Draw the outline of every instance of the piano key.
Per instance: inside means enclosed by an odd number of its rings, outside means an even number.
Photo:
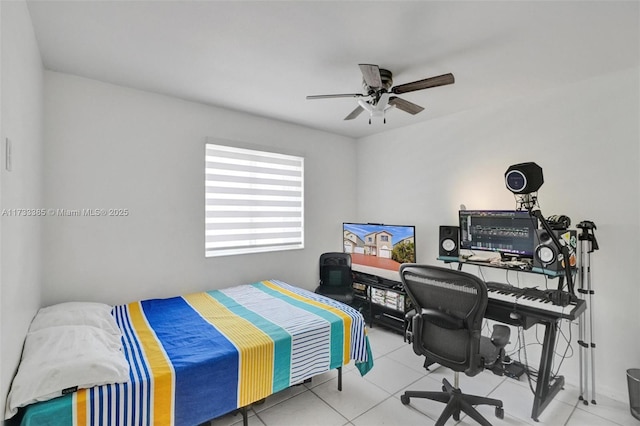
[[[538,313],[549,313],[551,316],[559,318],[575,319],[575,311],[578,303],[573,302],[566,306],[557,305],[553,304],[549,297],[548,292],[533,288],[520,288],[502,283],[487,282],[488,296],[490,300],[495,300],[514,305],[514,310],[525,308],[534,310]]]

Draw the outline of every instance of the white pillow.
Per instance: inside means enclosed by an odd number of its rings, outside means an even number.
[[[34,332],[49,327],[65,325],[86,325],[96,327],[116,336],[121,336],[121,332],[114,318],[111,314],[112,307],[106,304],[91,302],[66,302],[40,309],[31,324],[29,331]]]
[[[129,366],[123,352],[120,338],[93,326],[63,326],[51,327],[28,333],[26,338],[21,361],[16,375],[12,383],[6,406],[5,419],[15,416],[18,408],[35,402],[48,400],[77,389],[112,383],[120,383],[129,381]]]

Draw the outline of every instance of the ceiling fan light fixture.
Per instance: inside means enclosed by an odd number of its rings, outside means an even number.
[[[371,115],[374,109],[373,105],[372,105],[368,102],[362,99],[358,99],[358,104],[366,111]]]
[[[393,95],[401,94],[455,83],[454,75],[449,73],[391,87],[393,83],[391,71],[384,69],[372,64],[359,64],[363,79],[364,94],[343,94],[307,96],[307,99],[314,99],[348,97],[357,97],[359,106],[347,116],[344,120],[352,120],[365,110],[369,113],[371,123],[371,117],[383,117],[388,109],[394,107],[409,114],[414,115],[424,110],[424,108],[411,102]],[[367,100],[361,98],[369,98]]]

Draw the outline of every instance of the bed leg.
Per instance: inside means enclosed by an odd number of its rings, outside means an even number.
[[[338,372],[338,390],[341,391],[342,391],[342,367],[339,367],[337,368]]]
[[[243,418],[243,426],[248,426],[248,423],[247,406],[240,408],[241,413]]]

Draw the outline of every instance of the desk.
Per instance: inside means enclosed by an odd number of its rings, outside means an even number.
[[[371,328],[375,322],[384,325],[400,333],[404,333],[404,316],[408,309],[409,300],[401,282],[365,273],[354,271],[354,279],[353,283],[354,289],[354,298],[363,304],[365,316]]]
[[[460,257],[446,256],[439,256],[438,260],[448,263],[459,263],[458,269],[461,270],[463,264],[467,264],[477,266],[489,267],[523,272],[541,274],[551,278],[559,278],[564,279],[564,271],[560,272],[549,269],[544,269],[537,267],[530,266],[526,267],[510,266],[509,262],[490,262],[488,261],[484,262],[468,260]],[[573,271],[576,271],[575,267]]]
[[[563,386],[565,381],[563,376],[552,377],[551,370],[558,325],[560,319],[574,320],[586,310],[584,300],[575,299],[567,307],[566,312],[551,312],[533,307],[521,306],[492,298],[490,293],[488,303],[485,314],[485,318],[527,329],[536,324],[543,324],[545,328],[542,354],[539,367],[531,417],[537,422],[539,416]],[[442,257],[437,259],[448,263],[457,262],[459,271],[466,264],[484,267],[504,268],[499,265],[485,262],[476,262],[462,261],[458,258]],[[548,276],[557,277],[560,281],[558,288],[562,288],[563,274],[553,273],[554,274],[544,273]],[[517,271],[531,273],[542,273],[531,269],[527,270],[518,268]],[[489,289],[492,283],[487,283]]]

